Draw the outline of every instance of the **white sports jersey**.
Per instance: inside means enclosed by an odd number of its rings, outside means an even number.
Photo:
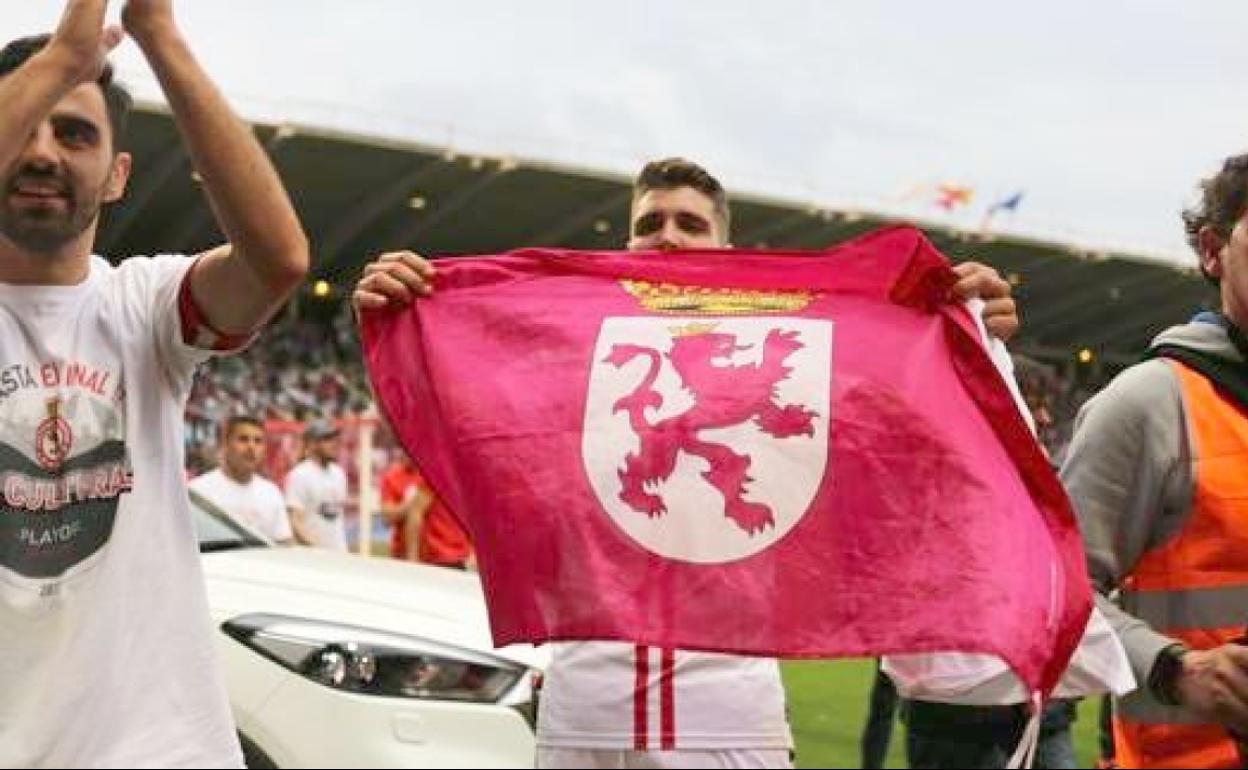
[[[286,477],[286,500],[289,507],[302,509],[305,513],[304,520],[318,547],[342,551],[347,551],[345,524],[345,509],[348,493],[346,476],[342,468],[336,463],[325,465],[309,458],[296,465]]]
[[[745,657],[640,646],[621,642],[554,643],[541,694],[538,723],[538,744],[546,747],[650,750],[747,749],[789,749],[794,745],[786,716],[784,693],[778,664],[774,659]]]
[[[116,268],[94,257],[86,281],[69,287],[0,286],[0,558],[0,767],[243,767],[217,657],[183,475],[183,412],[196,364],[208,354],[182,344],[177,296],[191,259],[164,257],[129,259]]]
[[[537,767],[546,770],[582,770],[604,768],[619,770],[642,767],[646,770],[662,770],[669,768],[684,770],[722,770],[726,768],[782,770],[793,767],[790,750],[784,749],[673,750],[656,753],[622,749],[572,749],[539,747],[537,755]]]
[[[221,467],[191,480],[190,488],[204,497],[230,516],[274,541],[289,541],[293,537],[283,495],[277,486],[269,480],[254,474],[246,484],[241,484],[228,476]]]

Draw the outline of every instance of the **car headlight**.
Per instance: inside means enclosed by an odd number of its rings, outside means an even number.
[[[491,703],[516,699],[512,691],[522,681],[527,683],[525,667],[487,655],[423,639],[333,623],[265,614],[253,614],[236,618],[221,624],[224,632],[251,649],[285,667],[323,685],[355,693],[449,701]]]

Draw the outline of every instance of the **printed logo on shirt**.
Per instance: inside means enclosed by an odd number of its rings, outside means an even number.
[[[341,507],[332,503],[323,503],[318,506],[318,514],[327,521],[334,521],[343,515],[343,511]]]
[[[48,415],[40,424],[36,432],[35,449],[38,462],[46,471],[53,472],[59,470],[66,459],[72,447],[73,437],[72,430],[66,420],[60,416],[61,399],[59,395],[47,399]]]
[[[694,563],[724,563],[753,556],[779,541],[804,517],[821,485],[827,460],[833,328],[831,322],[787,317],[618,317],[605,320],[593,356],[581,453],[592,487],[608,515],[627,535],[654,554]]]
[[[133,487],[133,474],[125,443],[124,397],[119,378],[111,370],[80,363],[57,364],[38,367],[16,366],[4,370],[18,386],[6,390],[0,375],[0,582],[11,583],[45,597],[57,594],[56,583],[101,550],[112,534],[121,495]]]

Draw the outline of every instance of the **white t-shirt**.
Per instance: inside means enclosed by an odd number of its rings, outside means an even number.
[[[178,257],[133,258],[116,267],[93,257],[87,280],[73,287],[0,286],[0,564],[0,767],[242,767],[242,759],[216,654],[197,547],[183,480],[183,413],[195,366],[209,354],[182,344],[176,295],[192,260]]]
[[[347,551],[344,515],[347,498],[347,480],[343,470],[336,462],[325,465],[309,458],[296,465],[286,477],[286,502],[290,507],[302,509],[305,513],[304,520],[318,547],[342,551]]]
[[[192,480],[189,487],[203,496],[236,520],[275,541],[288,541],[293,537],[282,492],[274,483],[258,475],[253,475],[246,484],[242,484],[229,477],[222,468],[217,468]]]
[[[639,646],[630,643],[597,641],[554,643],[539,702],[538,743],[542,747],[656,750],[790,749],[794,745],[786,716],[784,691],[778,663],[775,659],[746,657]]]

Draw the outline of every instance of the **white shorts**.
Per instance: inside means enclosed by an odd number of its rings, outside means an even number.
[[[548,748],[539,746],[537,756],[537,768],[567,769],[580,768],[610,770],[657,770],[669,768],[687,768],[693,770],[709,770],[719,768],[737,768],[751,770],[767,768],[793,768],[791,753],[788,749],[736,750],[661,750],[645,751],[612,749]]]

